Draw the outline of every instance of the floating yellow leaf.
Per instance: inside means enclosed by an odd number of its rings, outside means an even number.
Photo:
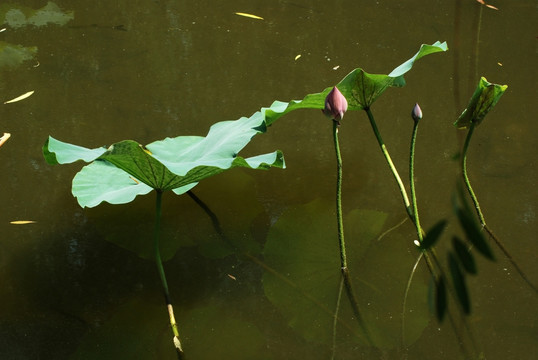
[[[496,63],[500,66],[502,66],[504,65],[500,62]]]
[[[498,8],[492,5],[487,4],[484,0],[475,0],[478,2],[483,5],[484,5],[489,8],[495,10],[499,10]]]
[[[26,220],[19,220],[15,221],[11,221],[10,224],[20,225],[31,224],[36,223],[36,221]]]
[[[4,102],[4,104],[12,103],[20,101],[25,99],[31,96],[34,92],[35,91],[30,91],[26,93],[11,100]]]
[[[340,66],[341,65],[338,65],[332,68],[333,70],[337,70]]]
[[[256,15],[245,13],[239,12],[234,13],[237,15],[246,17],[260,20],[264,20],[263,18]]]
[[[301,56],[301,54],[299,54],[295,56],[295,60],[298,60]]]
[[[11,134],[9,133],[4,133],[2,137],[0,137],[0,146],[1,146],[10,138]]]

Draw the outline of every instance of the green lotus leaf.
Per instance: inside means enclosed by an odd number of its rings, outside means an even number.
[[[51,165],[72,163],[81,160],[87,162],[93,161],[106,152],[106,148],[102,147],[94,149],[90,149],[83,147],[59,141],[50,136],[49,137],[43,147],[43,152],[45,160]]]
[[[468,128],[472,123],[479,125],[484,118],[496,104],[507,88],[507,85],[501,85],[488,82],[483,76],[480,80],[467,106],[458,119],[454,124],[459,129]]]
[[[257,112],[248,118],[244,117],[234,121],[224,121],[216,123],[212,125],[206,137],[184,137],[168,138],[148,144],[147,148],[152,154],[157,159],[176,175],[184,176],[193,168],[204,165],[216,167],[224,169],[230,168],[239,151],[243,149],[255,135],[266,131],[264,117],[261,112]]]
[[[137,195],[144,195],[148,193],[153,189],[149,186],[133,178],[126,172],[105,161],[99,160],[83,167],[75,176],[72,185],[72,193],[76,198],[81,207],[94,207],[104,201],[114,204],[119,204],[131,202]]]
[[[370,74],[359,68],[355,69],[347,75],[336,85],[340,91],[346,98],[348,102],[348,110],[360,110],[371,106],[374,102],[384,91],[390,87],[401,87],[405,85],[404,74],[411,70],[415,62],[421,58],[427,55],[448,50],[446,42],[441,43],[438,41],[431,45],[423,44],[415,55],[397,67],[389,75],[375,74]],[[288,103],[277,101],[272,104],[270,108],[265,108],[261,111],[265,113],[266,123],[268,126],[282,116],[294,110],[303,108],[316,109],[324,109],[325,98],[332,88],[332,86],[327,88],[320,93],[309,94],[305,96],[303,100],[295,100]]]
[[[65,164],[80,160],[88,162],[99,160],[83,168],[75,177],[73,184],[73,193],[82,207],[93,207],[104,201],[114,204],[131,202],[138,195],[147,194],[152,188],[161,191],[173,190],[178,196],[193,188],[199,181],[234,167],[243,167],[255,169],[268,169],[272,167],[285,168],[283,155],[280,151],[246,158],[238,157],[237,153],[257,134],[266,130],[262,112],[257,112],[249,118],[245,117],[235,121],[225,121],[214,124],[206,137],[192,136],[182,136],[154,142],[145,147],[133,140],[125,140],[111,145],[108,149],[104,148],[90,149],[60,141],[49,137],[43,148],[44,157],[49,164]]]
[[[431,45],[423,44],[420,48],[418,52],[411,58],[405,62],[394,69],[388,76],[397,78],[402,76],[411,69],[415,62],[421,58],[427,55],[448,50],[446,42],[441,43],[438,41]]]

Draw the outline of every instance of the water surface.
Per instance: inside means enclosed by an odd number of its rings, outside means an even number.
[[[414,54],[421,44],[447,40],[449,52],[424,57],[406,77],[407,87],[389,90],[371,107],[394,161],[406,183],[408,148],[412,124],[409,113],[416,101],[424,112],[416,152],[417,189],[422,223],[426,229],[443,217],[451,221],[439,249],[444,264],[451,234],[459,231],[450,203],[458,177],[458,164],[452,160],[464,139],[452,125],[474,90],[479,77],[510,86],[497,106],[477,130],[469,154],[469,171],[487,220],[533,283],[538,283],[535,160],[537,126],[535,121],[537,40],[534,27],[537,4],[530,0],[494,4],[499,10],[481,8],[476,1],[334,1],[208,1],[186,2],[142,0],[45,3],[41,1],[21,1],[0,5],[0,74],[0,95],[3,102],[33,90],[29,99],[0,106],[0,131],[13,134],[0,150],[0,233],[0,356],[7,359],[174,359],[158,275],[153,263],[126,249],[151,243],[154,195],[138,198],[132,204],[81,209],[70,193],[71,180],[81,164],[52,167],[44,162],[40,149],[48,136],[92,148],[131,138],[144,144],[169,136],[206,134],[211,123],[248,116],[276,99],[287,101],[331,87],[357,66],[371,73],[387,73]],[[364,113],[347,113],[339,133],[344,161],[344,211],[347,215],[350,265],[359,295],[359,301],[376,346],[366,346],[344,296],[334,342],[331,311],[319,310],[338,298],[338,248],[332,209],[335,183],[331,125],[318,111],[296,111],[281,119],[246,147],[244,155],[283,150],[288,169],[265,172],[234,170],[203,182],[194,191],[217,215],[228,238],[248,244],[260,262],[242,254],[221,257],[222,242],[206,214],[188,197],[165,194],[163,227],[171,259],[165,265],[185,349],[192,359],[330,359],[380,358],[441,359],[461,357],[454,332],[447,321],[440,325],[430,313],[427,295],[430,277],[423,263],[419,266],[407,305],[404,335],[400,332],[404,286],[416,258],[413,228],[409,220],[379,239],[380,235],[406,218],[401,200]],[[479,274],[468,278],[473,308],[468,320],[475,337],[477,351],[489,359],[528,359],[538,355],[537,297],[495,247],[496,263],[479,258]],[[296,270],[309,288],[296,289],[267,270],[269,266],[283,277]],[[318,294],[317,278],[324,272],[322,306],[307,299]],[[310,249],[321,249],[327,254],[305,269]],[[256,14],[264,21],[238,16],[236,12]],[[269,248],[286,249],[284,261]],[[34,225],[12,225],[15,220],[34,220]]]

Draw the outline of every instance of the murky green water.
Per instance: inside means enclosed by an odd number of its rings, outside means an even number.
[[[276,99],[286,101],[332,86],[357,66],[371,73],[387,73],[414,54],[421,44],[447,40],[450,52],[424,57],[408,75],[405,89],[390,89],[372,106],[381,132],[401,175],[406,179],[408,147],[412,124],[408,114],[417,100],[424,111],[416,152],[417,189],[422,223],[427,229],[443,216],[450,220],[447,235],[458,231],[450,203],[459,171],[452,159],[463,139],[451,125],[465,106],[480,76],[510,87],[475,135],[469,154],[469,171],[487,220],[529,278],[538,284],[536,157],[538,127],[535,120],[537,40],[534,26],[537,8],[534,1],[491,2],[501,10],[481,9],[476,1],[313,1],[204,1],[190,2],[144,0],[76,2],[19,1],[0,5],[0,73],[0,98],[5,102],[29,91],[36,91],[26,100],[0,106],[0,131],[13,135],[0,149],[0,359],[174,359],[158,275],[153,263],[124,248],[151,246],[154,196],[139,197],[132,204],[81,209],[70,193],[71,180],[82,165],[48,166],[40,152],[48,135],[91,148],[130,138],[145,144],[172,135],[205,135],[213,122],[248,116]],[[423,263],[418,266],[408,299],[402,336],[402,312],[405,284],[416,258],[413,227],[408,221],[379,239],[380,235],[406,218],[401,200],[364,113],[347,113],[340,130],[344,162],[344,208],[351,269],[358,297],[374,346],[366,346],[344,295],[341,300],[338,325],[332,324],[339,287],[339,265],[333,206],[335,179],[331,125],[318,111],[296,111],[278,121],[244,150],[247,155],[282,149],[288,169],[265,172],[234,170],[205,181],[193,190],[217,215],[227,237],[245,243],[261,262],[240,254],[221,257],[222,242],[205,213],[187,196],[165,195],[163,221],[166,252],[172,257],[165,265],[178,321],[188,359],[403,359],[445,359],[462,357],[450,322],[439,325],[431,314],[427,296],[430,277]],[[467,322],[472,327],[477,350],[488,359],[533,359],[538,353],[538,298],[495,247],[497,262],[479,261],[479,275],[468,278],[474,309]],[[438,249],[443,263],[450,239],[448,235]],[[256,14],[265,20],[237,16],[236,12]],[[10,221],[33,220],[35,224],[13,225]]]

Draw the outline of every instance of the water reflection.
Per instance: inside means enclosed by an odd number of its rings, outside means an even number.
[[[12,132],[12,138],[0,148],[0,233],[0,357],[8,359],[47,358],[130,358],[161,359],[174,357],[154,264],[126,250],[134,238],[141,243],[153,226],[152,199],[141,199],[130,205],[81,211],[69,192],[71,179],[79,166],[49,168],[39,152],[48,135],[93,147],[127,138],[146,143],[168,136],[204,134],[213,122],[245,116],[277,99],[287,101],[332,85],[356,66],[373,73],[384,73],[411,56],[419,44],[447,39],[450,53],[424,61],[408,75],[405,89],[392,89],[375,104],[376,118],[400,172],[405,173],[411,122],[408,108],[419,100],[425,115],[417,145],[417,190],[426,228],[441,217],[451,217],[450,197],[457,174],[450,157],[458,151],[452,123],[470,95],[476,83],[474,66],[477,2],[459,1],[459,11],[449,2],[361,2],[341,1],[328,8],[325,2],[296,0],[292,2],[210,2],[144,1],[134,8],[132,2],[66,2],[55,8],[37,1],[0,8],[4,31],[0,33],[0,94],[5,101],[35,88],[32,98],[0,107],[0,132]],[[220,240],[206,215],[187,196],[165,198],[166,233],[178,250],[166,265],[178,320],[193,358],[331,358],[332,343],[308,340],[298,331],[291,315],[269,301],[262,281],[264,269],[244,256],[208,257]],[[523,0],[499,5],[500,11],[483,10],[476,72],[496,82],[510,85],[504,98],[477,134],[469,156],[469,170],[489,222],[536,283],[536,168],[534,158],[536,126],[531,110],[535,100],[532,77],[536,60],[533,14],[535,3]],[[264,246],[271,232],[287,210],[334,195],[334,168],[329,125],[320,113],[304,111],[281,120],[246,150],[256,154],[281,148],[286,156],[288,170],[251,175],[237,171],[200,185],[198,193],[230,227],[229,236]],[[536,318],[537,300],[504,260],[479,264],[479,275],[469,279],[474,307],[470,322],[488,359],[526,358],[538,352]],[[370,209],[388,214],[383,231],[401,222],[404,213],[364,114],[348,114],[340,132],[345,171],[344,204],[345,210]],[[374,325],[379,318],[397,338],[402,295],[401,282],[414,263],[413,230],[408,222],[374,245],[371,256],[352,270],[364,287],[363,308],[379,306],[367,316]],[[361,347],[341,329],[336,358],[457,358],[457,341],[449,327],[437,325],[433,317],[424,329],[424,318],[413,313],[428,310],[425,297],[417,297],[414,310],[406,315],[418,341],[381,350]],[[236,182],[248,189],[248,195],[219,198],[220,189],[232,190]],[[426,271],[415,277],[418,292],[429,286]],[[38,223],[16,227],[8,221],[34,218]],[[264,21],[238,17],[237,11],[261,15]],[[458,63],[459,83],[454,82],[454,63]],[[43,21],[43,8],[55,15]],[[122,236],[126,246],[111,241]],[[275,289],[289,290],[284,283]],[[296,302],[285,294],[283,301]]]
[[[48,25],[48,24],[63,25],[74,19],[74,11],[63,11],[58,5],[53,2],[49,2],[43,7],[38,9],[34,9],[26,7],[13,6],[4,11],[0,10],[0,19],[3,19],[3,23],[14,29],[20,28],[26,26],[34,26],[38,27]]]

